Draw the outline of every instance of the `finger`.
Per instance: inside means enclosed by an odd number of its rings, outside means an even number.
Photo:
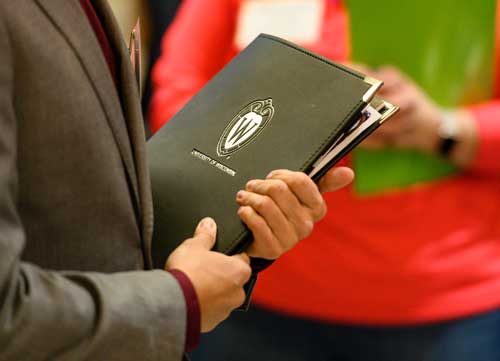
[[[302,172],[295,172],[287,170],[277,170],[268,174],[267,179],[280,179],[286,183],[291,191],[295,194],[299,202],[314,211],[314,215],[318,217],[318,213],[322,213],[326,207],[324,200],[321,195],[316,184],[312,180],[309,176]]]
[[[415,137],[415,133],[402,133],[401,135],[393,140],[392,146],[396,148],[409,149],[418,149],[419,142],[418,144],[419,137]]]
[[[399,88],[402,84],[406,82],[406,77],[400,70],[393,66],[382,66],[376,70],[374,76],[384,81],[384,89],[390,89]]]
[[[386,133],[391,133],[399,130],[403,121],[403,118],[400,113],[396,115],[393,116],[395,117],[391,117],[390,121],[386,122],[384,122],[379,128],[375,129],[377,130],[373,133],[378,135]]]
[[[384,141],[384,137],[376,136],[374,134],[364,140],[360,145],[360,147],[367,149],[374,150],[380,149],[387,145],[388,144]]]
[[[319,190],[322,192],[329,192],[337,190],[347,185],[353,181],[354,177],[354,173],[351,168],[343,167],[337,167],[329,170],[320,180],[318,184]]]
[[[243,206],[238,210],[238,214],[241,219],[248,227],[251,230],[254,237],[254,241],[249,246],[246,251],[248,256],[268,259],[272,260],[278,258],[282,253],[282,249],[279,242],[263,218],[254,211],[251,207]]]
[[[284,181],[279,179],[268,179],[264,180],[254,180],[247,183],[247,189],[254,193],[270,197],[275,203],[288,220],[299,226],[300,226],[302,217],[307,216],[306,211],[302,209],[303,205],[299,201],[295,195]],[[237,197],[237,201],[242,205],[247,205],[239,201]]]
[[[238,259],[244,262],[245,264],[250,265],[250,257],[246,254],[248,253],[243,252],[232,256],[231,257]]]
[[[386,123],[385,123],[374,132],[373,136],[369,136],[372,137],[380,137],[385,138],[397,136],[402,130],[406,124],[405,120],[401,116],[397,116],[399,117],[395,119],[390,119],[392,120]]]
[[[262,217],[273,232],[277,239],[287,239],[293,236],[294,229],[290,223],[291,220],[288,219],[275,201],[269,196],[264,194],[264,195],[252,192],[240,191],[237,198],[238,203],[243,206],[248,206],[252,208]],[[300,212],[303,206],[302,206],[296,201],[298,210],[296,213]],[[303,216],[308,217],[304,213]],[[261,181],[260,181],[260,183],[266,183]]]
[[[395,66],[390,64],[385,64],[380,66],[376,69],[377,74],[378,73],[384,73],[393,74],[396,76],[401,74],[400,70]]]
[[[231,314],[234,310],[243,305],[246,298],[246,294],[243,288],[243,284],[236,289],[233,289],[232,292],[225,297],[225,306],[226,310],[223,313],[221,318],[217,320],[217,324],[227,319]]]
[[[236,254],[230,257],[235,261],[235,275],[232,277],[238,287],[242,286],[247,283],[251,276],[252,270],[250,266],[250,259],[246,253]]]
[[[215,245],[217,226],[214,220],[210,217],[206,217],[200,221],[195,231],[194,236],[190,241],[201,245],[209,251]]]
[[[414,106],[415,102],[415,97],[411,93],[411,92],[407,90],[403,87],[399,89],[395,89],[393,92],[381,92],[381,96],[388,101],[393,104],[399,106],[400,110],[399,114],[404,114],[404,113],[412,110]]]

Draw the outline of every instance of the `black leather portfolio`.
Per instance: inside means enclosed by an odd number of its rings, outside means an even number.
[[[162,268],[169,253],[185,239],[191,237],[199,220],[207,216],[214,218],[218,225],[217,243],[214,249],[227,254],[240,253],[251,241],[252,235],[237,215],[238,205],[235,200],[236,192],[244,188],[247,180],[263,178],[274,169],[288,169],[308,173],[315,181],[398,109],[394,106],[374,96],[382,83],[279,38],[262,34],[222,70],[171,119],[147,144],[153,192],[155,224],[152,248],[155,266]]]

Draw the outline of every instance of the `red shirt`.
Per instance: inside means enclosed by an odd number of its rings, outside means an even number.
[[[404,190],[380,195],[359,197],[349,188],[326,196],[329,214],[315,229],[314,233],[262,274],[254,292],[254,302],[274,310],[308,318],[366,324],[401,324],[434,321],[468,315],[500,307],[500,156],[500,101],[492,100],[471,108],[479,128],[479,149],[472,166],[457,176]],[[185,0],[173,25],[163,40],[163,54],[152,74],[156,85],[150,117],[153,129],[157,129],[211,78],[237,51],[232,45],[240,0]],[[318,43],[309,47],[333,59],[345,61],[348,57],[348,16],[339,2],[327,1],[322,33]],[[496,87],[500,95],[500,81]]]

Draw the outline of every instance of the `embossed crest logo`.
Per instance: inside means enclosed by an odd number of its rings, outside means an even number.
[[[271,98],[264,100],[257,100],[251,103],[244,108],[236,115],[225,129],[218,143],[217,152],[218,156],[228,156],[240,150],[251,142],[261,133],[264,128],[271,120],[275,112]]]

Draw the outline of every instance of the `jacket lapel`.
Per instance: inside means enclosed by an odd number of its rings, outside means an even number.
[[[133,150],[133,155],[137,172],[139,200],[140,198],[142,233],[144,243],[146,258],[146,265],[149,269],[152,265],[151,254],[151,241],[153,229],[153,206],[151,196],[151,189],[148,169],[146,159],[145,133],[139,92],[138,91],[135,73],[131,63],[128,49],[124,42],[122,34],[109,6],[107,0],[94,0],[94,5],[99,12],[110,41],[116,50],[121,63],[120,76],[120,82],[121,88],[123,109]]]
[[[145,159],[145,151],[143,123],[139,97],[133,71],[130,62],[127,49],[115,20],[106,0],[97,0],[93,1],[96,10],[100,17],[113,49],[117,52],[118,71],[123,107],[123,111],[119,95],[98,42],[88,21],[77,0],[70,1],[66,0],[36,0],[40,6],[67,40],[79,58],[100,100],[121,155],[138,209],[146,257],[146,267],[151,267],[150,247],[153,223],[153,215],[148,172]]]

